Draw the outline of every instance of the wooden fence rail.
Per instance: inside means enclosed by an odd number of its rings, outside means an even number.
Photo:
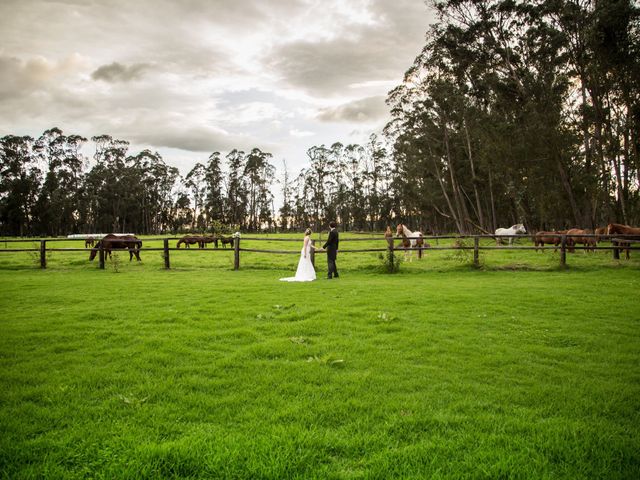
[[[640,250],[630,244],[640,242],[640,237],[631,235],[597,235],[593,234],[573,235],[563,235],[559,246],[550,246],[480,245],[480,239],[495,239],[495,235],[475,235],[461,236],[449,235],[441,236],[405,237],[409,239],[438,240],[456,239],[459,243],[449,246],[409,247],[396,246],[393,242],[389,243],[387,238],[382,237],[354,238],[346,238],[341,240],[342,244],[349,242],[374,241],[387,243],[386,247],[359,249],[342,249],[338,252],[342,254],[359,253],[377,253],[388,252],[392,258],[398,250],[403,251],[454,250],[473,250],[473,265],[479,266],[480,250],[547,250],[551,249],[560,250],[560,265],[566,267],[566,254],[569,249],[582,250],[612,250],[614,259],[619,259],[620,251],[627,250]],[[276,250],[249,248],[241,248],[241,237],[234,237],[233,248],[229,249],[224,248],[184,249],[169,247],[169,240],[178,240],[183,237],[165,237],[153,241],[162,241],[162,248],[141,248],[149,252],[158,251],[163,252],[164,268],[171,269],[170,251],[207,251],[228,252],[233,251],[233,258],[234,270],[239,270],[241,252],[273,254],[296,255],[300,254],[300,250]],[[1,239],[0,243],[40,243],[37,247],[21,249],[13,248],[0,248],[0,253],[9,252],[39,252],[40,265],[43,269],[47,267],[47,252],[86,252],[92,250],[88,248],[55,248],[47,247],[48,242],[84,241],[81,239],[53,238],[47,239]],[[567,239],[573,237],[597,237],[600,241],[605,240],[611,241],[611,246],[585,246],[567,245]],[[276,238],[242,237],[244,241],[261,241],[294,242],[300,243],[300,239],[282,238]],[[105,251],[101,244],[97,247],[100,269],[105,269]],[[532,235],[506,235],[502,238],[530,239]],[[315,265],[315,253],[326,253],[311,249],[311,261]],[[468,245],[459,241],[473,239],[473,245]],[[126,243],[134,241],[121,240]],[[312,245],[316,243],[312,239]],[[393,239],[398,240],[398,236]]]

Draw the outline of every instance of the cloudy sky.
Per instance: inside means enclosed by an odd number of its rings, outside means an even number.
[[[258,147],[274,154],[273,164],[280,169],[283,158],[294,172],[306,165],[306,149],[314,145],[364,141],[371,132],[379,132],[389,115],[384,101],[389,90],[398,84],[424,43],[424,35],[433,16],[421,0],[0,0],[0,134],[37,135],[56,125],[68,134],[94,135],[107,134],[130,141],[132,152],[147,148],[160,152],[168,163],[186,173],[198,161],[205,161],[211,152]]]

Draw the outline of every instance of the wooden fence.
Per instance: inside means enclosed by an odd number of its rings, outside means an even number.
[[[620,251],[627,250],[640,250],[640,247],[631,246],[632,242],[640,242],[638,236],[612,235],[597,235],[599,239],[611,241],[611,246],[581,247],[568,245],[567,239],[573,237],[588,237],[595,238],[596,235],[560,235],[561,241],[558,246],[537,246],[498,245],[492,246],[480,245],[480,239],[496,239],[491,235],[406,237],[410,239],[421,238],[425,241],[456,240],[456,245],[406,248],[396,246],[397,236],[392,243],[384,237],[350,238],[340,239],[341,243],[369,241],[383,242],[387,245],[382,248],[350,249],[340,249],[339,254],[360,253],[370,252],[375,253],[389,252],[392,260],[396,252],[442,250],[473,250],[473,264],[479,267],[479,256],[481,250],[545,250],[549,249],[560,250],[560,265],[564,268],[567,264],[567,251],[578,250],[612,250],[614,259],[619,259]],[[90,248],[47,248],[47,242],[54,242],[80,241],[79,239],[57,238],[48,239],[12,239],[0,240],[0,243],[38,243],[39,247],[26,249],[8,248],[0,248],[0,254],[6,252],[39,252],[40,265],[43,269],[47,267],[47,252],[89,252]],[[271,254],[300,255],[300,250],[272,250],[241,247],[241,237],[235,237],[233,246],[234,270],[239,270],[241,252],[249,252]],[[163,242],[163,248],[141,248],[145,252],[158,251],[163,252],[164,266],[166,270],[171,268],[171,251],[214,251],[223,252],[229,250],[216,248],[204,249],[182,249],[169,247],[169,241],[180,239],[182,237],[170,237],[152,240]],[[301,239],[281,238],[258,238],[246,237],[245,241],[292,242],[301,243]],[[101,245],[97,248],[98,264],[100,269],[105,269],[105,251]],[[505,235],[500,238],[531,239],[531,235]],[[312,247],[311,252],[311,261],[315,265],[315,253],[326,253],[322,251],[316,252]],[[472,240],[473,245],[467,245],[466,240]]]

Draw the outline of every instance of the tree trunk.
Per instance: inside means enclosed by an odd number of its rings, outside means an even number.
[[[494,233],[497,228],[497,220],[495,206],[494,193],[493,189],[492,172],[490,162],[488,168],[489,180],[490,200],[491,204],[492,224],[492,230]]]
[[[557,158],[557,165],[560,175],[561,180],[564,188],[569,198],[571,206],[575,224],[580,226],[582,223],[580,220],[581,216],[575,199],[571,185],[565,170],[559,158]]]
[[[455,222],[459,232],[462,233],[462,226],[460,220],[456,214],[451,201],[444,185],[440,171],[437,165],[437,160],[436,162],[435,156],[431,155],[432,160],[434,165],[436,176],[440,185],[443,195],[448,205],[449,211]]]
[[[479,195],[477,187],[477,178],[474,163],[471,146],[470,138],[467,126],[465,120],[463,124],[465,132],[467,146],[468,156],[470,163],[471,170],[472,176],[472,183],[476,202],[477,214],[478,219],[480,226],[485,227],[484,221],[484,217]]]
[[[448,130],[445,123],[443,121],[444,137],[447,165],[450,175],[451,186],[454,202],[456,209],[456,218],[458,219],[459,233],[464,234],[466,231],[462,205],[463,199],[460,198],[460,192],[457,186],[453,164],[451,157],[449,145]]]

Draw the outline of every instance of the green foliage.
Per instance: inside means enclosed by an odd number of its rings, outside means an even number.
[[[116,251],[112,252],[110,257],[108,257],[108,264],[111,270],[115,273],[120,273],[121,269],[121,265],[122,265],[120,253]]]
[[[640,219],[640,204],[636,184],[625,179],[627,175],[638,178],[638,142],[640,98],[640,38],[637,34],[640,11],[633,1],[585,2],[550,1],[532,2],[456,0],[434,0],[439,19],[430,28],[424,48],[406,73],[404,82],[388,95],[393,117],[384,131],[394,144],[395,191],[403,192],[401,211],[412,211],[438,219],[444,215],[450,219],[446,228],[468,233],[478,225],[486,231],[520,222],[541,231],[579,225],[585,228],[605,224],[614,216],[631,225]]]
[[[402,259],[398,252],[392,252],[388,250],[384,253],[379,253],[378,258],[380,262],[380,270],[385,273],[389,273],[391,274],[399,272],[402,261]]]

